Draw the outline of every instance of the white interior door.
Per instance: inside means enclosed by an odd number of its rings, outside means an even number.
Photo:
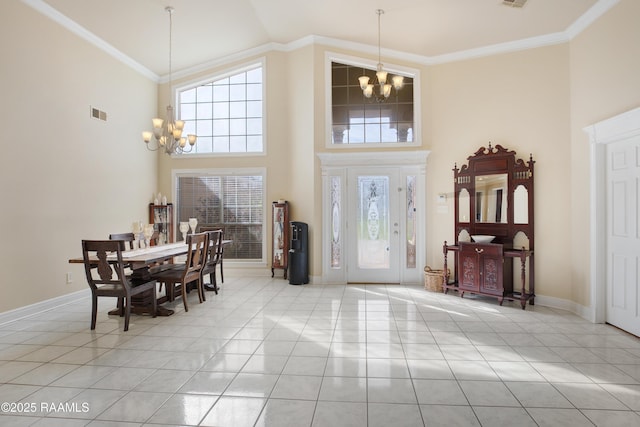
[[[347,226],[348,240],[347,270],[348,282],[355,283],[400,283],[400,270],[399,259],[401,231],[403,229],[399,213],[399,194],[403,190],[399,183],[398,169],[374,168],[361,168],[349,171],[348,182],[348,222]]]
[[[639,289],[640,269],[640,215],[638,210],[640,201],[640,137],[607,144],[606,166],[607,218],[606,311],[606,321],[631,333],[640,336],[640,293]]]

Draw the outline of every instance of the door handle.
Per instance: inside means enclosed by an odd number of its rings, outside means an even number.
[[[476,253],[481,254],[484,252],[484,249],[479,248],[475,248]]]

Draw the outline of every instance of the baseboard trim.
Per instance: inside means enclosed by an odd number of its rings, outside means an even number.
[[[271,277],[271,268],[257,267],[240,267],[236,265],[228,268],[225,265],[225,274],[229,277]],[[309,275],[309,284],[322,284],[321,276],[315,276]],[[274,279],[284,279],[284,273],[282,269],[274,269]]]
[[[224,272],[225,276],[232,277],[270,277],[271,273],[270,267],[266,268],[263,266],[246,265],[238,264],[225,263],[224,268]],[[278,271],[281,277],[284,271],[281,269],[275,269],[276,276],[277,278]]]
[[[575,302],[564,299],[553,297],[540,295],[536,295],[535,300],[536,305],[565,310],[577,315],[595,324],[595,318],[594,313],[591,307],[586,307]]]
[[[79,291],[31,304],[26,306],[0,313],[0,325],[2,325],[13,322],[44,312],[75,302],[81,299],[90,297],[90,289],[87,288]]]

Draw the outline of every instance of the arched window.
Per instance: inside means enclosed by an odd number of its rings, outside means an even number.
[[[179,89],[177,94],[180,119],[185,121],[185,133],[195,133],[198,138],[192,154],[264,153],[263,129],[264,109],[263,64],[260,62],[195,85]]]

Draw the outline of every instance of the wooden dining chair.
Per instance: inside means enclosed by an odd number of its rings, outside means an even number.
[[[204,300],[204,291],[202,281],[202,270],[207,261],[209,241],[209,237],[207,233],[188,234],[186,242],[190,249],[187,253],[187,258],[185,263],[156,273],[152,272],[151,277],[155,280],[165,284],[168,299],[172,302],[175,298],[178,283],[185,311],[188,311],[187,294],[187,285],[193,281],[196,285],[200,302],[201,304]]]
[[[152,316],[156,318],[156,280],[141,280],[133,279],[125,274],[125,265],[122,256],[125,246],[125,240],[82,240],[83,259],[87,281],[91,289],[92,297],[91,331],[95,329],[96,324],[98,297],[114,297],[118,298],[119,315],[125,317],[124,331],[128,331],[131,311],[131,297],[146,292],[151,292]]]
[[[128,233],[114,233],[109,235],[109,240],[120,240],[124,241],[126,246],[127,241],[129,244],[129,249],[133,250],[134,246],[133,246],[135,238],[134,233],[130,232]],[[122,308],[122,299],[118,298],[117,307],[120,311]],[[131,265],[125,264],[125,268],[127,268],[127,273],[131,272],[129,269]]]
[[[118,233],[110,234],[109,236],[109,240],[122,240],[129,243],[129,249],[133,249],[134,235],[135,234],[131,232],[129,233]]]
[[[216,278],[216,270],[221,258],[221,253],[220,249],[222,244],[223,231],[218,229],[213,231],[207,231],[210,243],[208,259],[202,271],[203,280],[206,275],[209,275],[209,283],[211,287],[206,289],[213,290],[217,296],[218,292],[218,288]],[[205,286],[203,281],[203,287]]]
[[[200,226],[200,232],[218,231],[222,232],[219,237],[220,241],[220,246],[219,244],[217,255],[218,260],[216,264],[220,266],[220,275],[221,283],[224,283],[223,265],[224,251],[224,246],[222,245],[222,241],[224,238],[224,229],[219,227],[211,226]],[[217,289],[216,292],[217,295]],[[217,283],[216,286],[217,288]]]

